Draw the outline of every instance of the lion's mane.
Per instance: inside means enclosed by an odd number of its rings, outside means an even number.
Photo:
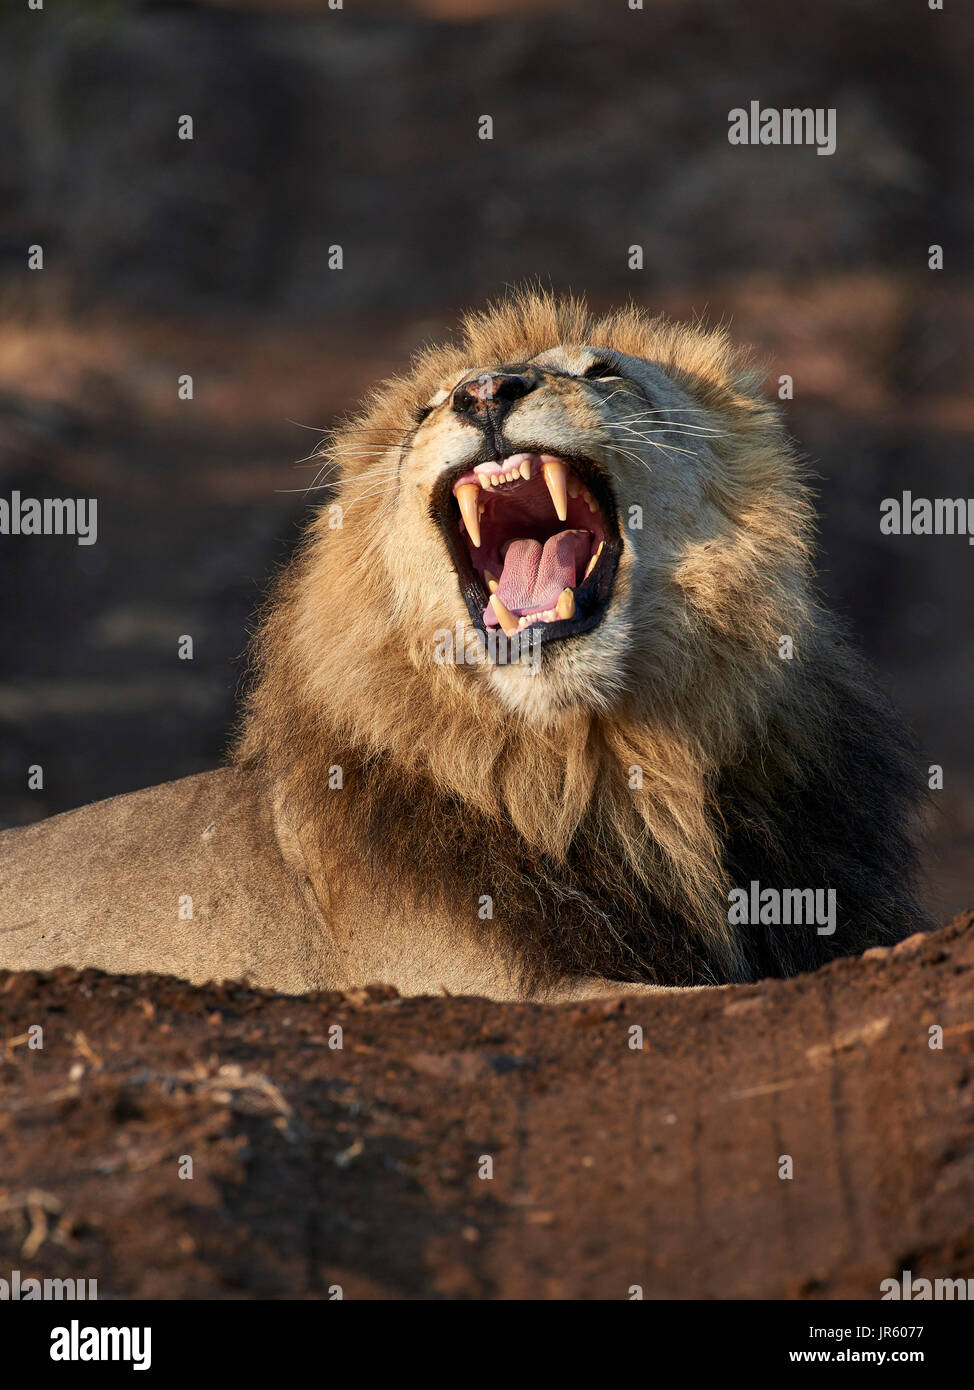
[[[688,546],[675,583],[673,632],[655,632],[652,659],[635,660],[629,686],[611,714],[568,708],[547,727],[511,716],[470,671],[432,663],[427,647],[402,635],[374,552],[374,527],[390,524],[389,510],[352,507],[339,531],[321,510],[269,599],[253,648],[253,683],[237,753],[331,858],[359,865],[391,907],[425,903],[469,923],[490,950],[501,950],[529,990],[581,975],[675,986],[738,981],[811,969],[831,957],[900,938],[925,924],[911,890],[918,779],[909,738],[835,621],[815,596],[810,561],[813,512],[805,484],[777,416],[725,335],[653,319],[634,307],[597,320],[580,303],[531,292],[467,318],[460,342],[422,353],[410,374],[385,384],[331,440],[330,457],[340,471],[335,498],[360,485],[369,459],[409,432],[417,406],[467,363],[520,361],[560,343],[597,343],[658,363],[722,424],[713,488],[724,512],[735,521],[733,542]],[[839,915],[836,933],[728,924],[728,889],[756,880],[763,886],[835,889]],[[780,661],[777,642],[786,633],[794,642],[794,660]],[[329,788],[340,767],[342,791]]]

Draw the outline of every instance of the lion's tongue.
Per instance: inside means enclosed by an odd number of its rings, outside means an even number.
[[[567,529],[547,539],[543,545],[536,539],[521,539],[512,541],[506,550],[503,569],[496,592],[502,603],[516,616],[536,610],[549,610],[555,607],[559,596],[565,588],[573,588],[589,557],[590,535],[587,531]],[[489,603],[483,618],[487,625],[498,624],[492,608]]]

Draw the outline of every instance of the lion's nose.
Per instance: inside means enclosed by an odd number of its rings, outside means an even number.
[[[539,383],[537,377],[529,373],[484,373],[460,384],[453,393],[452,402],[454,411],[476,422],[484,422],[489,418],[496,421],[503,417],[515,402],[536,388]]]

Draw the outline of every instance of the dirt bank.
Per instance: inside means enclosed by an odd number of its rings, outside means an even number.
[[[648,1297],[878,1297],[880,1280],[908,1266],[916,1276],[974,1276],[974,912],[938,932],[792,980],[681,995],[554,1008],[458,998],[399,999],[387,989],[286,999],[236,986],[193,988],[165,977],[109,977],[98,972],[0,973],[0,1272],[97,1278],[99,1297],[324,1297],[338,1284],[347,1298],[625,1298],[634,1284]],[[43,1027],[43,1049],[30,1047],[30,1028]],[[932,1026],[943,1028],[943,1049],[929,1047]],[[783,1154],[791,1156],[793,1178],[779,1177]],[[630,1046],[634,1024],[643,1028],[642,1050]]]

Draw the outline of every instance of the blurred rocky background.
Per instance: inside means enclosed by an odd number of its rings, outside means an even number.
[[[585,293],[600,307],[629,297],[680,316],[702,314],[754,344],[770,385],[792,375],[791,426],[817,474],[822,520],[822,585],[876,663],[945,782],[931,809],[930,906],[941,917],[970,904],[974,800],[974,551],[963,537],[882,537],[878,503],[887,495],[974,496],[972,366],[972,25],[959,4],[932,11],[920,0],[826,0],[798,12],[773,0],[646,0],[639,11],[620,1],[445,0],[326,3],[89,3],[7,7],[0,33],[0,495],[98,497],[99,543],[81,548],[70,537],[3,538],[0,700],[0,824],[14,824],[217,764],[227,743],[251,615],[316,499],[306,455],[375,378],[403,366],[413,348],[449,329],[459,311],[527,278]],[[729,145],[727,112],[755,98],[765,106],[836,107],[838,151]],[[27,790],[30,764],[44,766],[44,790]],[[28,246],[44,247],[44,270],[27,270]],[[193,375],[194,400],[178,399],[177,378]],[[480,115],[493,116],[494,140],[476,138]],[[944,246],[944,269],[928,269],[929,245]],[[194,637],[194,660],[177,659],[181,635]],[[194,140],[176,138],[183,114],[194,118]],[[630,245],[643,246],[644,269],[628,269]],[[343,269],[329,269],[329,246],[343,246]]]

